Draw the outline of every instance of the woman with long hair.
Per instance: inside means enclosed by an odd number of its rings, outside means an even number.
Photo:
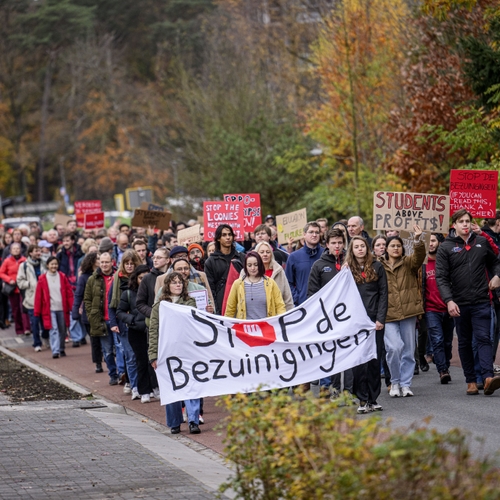
[[[233,283],[228,299],[225,312],[225,316],[239,319],[259,319],[273,316],[287,312],[280,289],[274,280],[265,275],[266,270],[261,257],[257,252],[252,251],[246,254],[244,268],[244,274]]]
[[[387,237],[384,235],[376,235],[372,240],[372,249],[371,247],[372,252],[376,259],[380,259],[380,258],[384,257],[386,248]]]
[[[369,250],[367,241],[362,236],[353,236],[347,251],[346,262],[353,276],[368,316],[376,325],[375,331],[376,339],[377,357],[363,364],[353,368],[354,382],[354,392],[360,401],[357,413],[365,413],[376,410],[382,410],[382,406],[377,402],[381,389],[380,365],[383,354],[384,340],[384,327],[388,302],[388,290],[386,273],[381,263],[375,259]]]
[[[398,236],[388,237],[387,242],[385,257],[380,260],[386,271],[389,291],[388,300],[388,310],[386,319],[384,340],[386,352],[386,357],[391,376],[391,382],[390,397],[402,397],[414,396],[410,388],[415,366],[416,322],[417,316],[424,313],[421,293],[418,284],[417,274],[426,256],[425,243],[419,240],[423,230],[416,224],[414,230],[415,245],[412,256],[406,256],[402,239]]]
[[[150,393],[155,393],[159,396],[158,383],[155,372],[150,364],[148,358],[148,337],[146,323],[146,317],[137,309],[136,305],[137,291],[141,282],[145,275],[149,273],[149,266],[141,264],[131,273],[128,283],[128,289],[122,292],[119,305],[117,311],[117,317],[120,322],[127,325],[128,331],[128,340],[135,354],[137,366],[137,390],[141,397],[141,403],[150,403]]]
[[[148,353],[151,365],[156,371],[157,365],[159,334],[159,305],[164,301],[196,308],[196,301],[188,295],[188,283],[180,273],[174,271],[166,276],[159,301],[154,304],[151,315],[150,328],[149,326],[150,341]],[[167,426],[170,427],[172,435],[180,433],[180,426],[183,421],[182,408],[182,401],[171,403],[166,405],[166,418]],[[200,399],[184,400],[184,403],[186,408],[189,426],[189,431],[192,435],[201,433],[199,426],[200,404]]]

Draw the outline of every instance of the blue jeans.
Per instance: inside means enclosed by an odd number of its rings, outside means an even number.
[[[434,356],[434,360],[438,373],[448,372],[450,365],[450,361],[452,357],[452,349],[454,322],[452,317],[446,312],[434,312],[430,311],[425,314],[427,322],[428,334]]]
[[[40,319],[34,315],[34,309],[27,309],[30,322],[30,326],[33,338],[33,347],[41,347],[42,345],[40,334],[41,334],[42,330]]]
[[[470,305],[459,305],[460,312],[460,316],[455,318],[455,323],[459,346],[458,344],[459,355],[467,384],[477,381],[474,364],[473,339],[477,346],[477,353],[483,381],[487,378],[493,376],[493,352],[491,338],[491,323],[492,317],[490,303],[486,303]]]
[[[167,426],[171,428],[180,426],[183,421],[182,414],[182,403],[181,401],[172,403],[166,405],[166,420]],[[188,423],[192,423],[199,424],[200,406],[200,399],[193,399],[189,400],[185,400],[184,402],[186,409],[188,419]]]
[[[114,343],[113,334],[110,329],[108,321],[106,322],[108,334],[106,336],[98,337],[100,339],[102,352],[108,369],[109,378],[114,379],[118,377],[117,370],[114,353]]]
[[[116,362],[117,370],[119,375],[127,373],[126,372],[125,360],[123,350],[120,345],[120,341],[118,340],[116,332],[112,332],[113,337],[113,341],[116,348],[115,350],[116,356]],[[110,327],[107,321],[108,327],[109,329]]]
[[[70,324],[69,331],[70,337],[73,342],[80,342],[85,336],[86,332],[84,328],[82,326],[79,320],[74,320],[72,317],[70,320]]]
[[[397,383],[402,387],[410,387],[414,372],[415,366],[415,360],[414,356],[416,341],[416,316],[399,321],[386,323],[385,328],[384,343],[385,343],[387,363],[391,374],[391,384]]]
[[[124,359],[126,372],[128,376],[130,384],[132,388],[137,388],[138,381],[137,368],[137,364],[135,354],[129,342],[128,337],[128,332],[118,334],[114,333],[115,344],[118,350],[117,353],[117,365],[118,363],[118,351],[122,352],[122,358]],[[126,373],[124,371],[119,373]]]
[[[64,315],[64,311],[51,311],[51,328],[49,334],[50,343],[52,354],[59,354],[60,352],[65,350],[66,326]]]

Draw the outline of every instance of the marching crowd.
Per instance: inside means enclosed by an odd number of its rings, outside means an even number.
[[[196,308],[191,291],[207,289],[207,311],[239,319],[259,319],[284,313],[310,298],[346,266],[351,272],[368,316],[375,325],[377,358],[350,370],[319,380],[320,396],[335,398],[344,390],[359,398],[358,414],[383,410],[378,401],[383,379],[391,397],[412,397],[411,379],[433,361],[441,384],[449,384],[454,329],[458,339],[458,351],[465,378],[467,395],[491,394],[500,387],[500,371],[494,363],[498,345],[500,302],[496,291],[500,285],[500,211],[480,228],[464,208],[452,215],[452,227],[446,238],[437,232],[426,236],[416,224],[408,241],[395,230],[371,238],[365,230],[363,221],[359,215],[330,224],[323,218],[305,225],[302,240],[279,245],[274,217],[270,216],[241,242],[236,242],[232,228],[224,223],[217,228],[213,242],[185,244],[177,239],[177,232],[188,225],[171,221],[170,231],[130,227],[126,224],[115,224],[107,230],[79,231],[75,220],[42,232],[37,224],[20,226],[9,232],[0,227],[1,247],[0,329],[14,323],[16,335],[31,335],[35,352],[50,348],[54,359],[66,356],[66,345],[76,348],[90,341],[95,372],[102,373],[105,360],[110,385],[123,385],[123,391],[145,404],[160,396],[156,374],[159,333],[159,305],[162,300]],[[174,434],[180,432],[181,422],[187,422],[191,433],[199,433],[203,417],[203,399],[167,404],[167,424]]]

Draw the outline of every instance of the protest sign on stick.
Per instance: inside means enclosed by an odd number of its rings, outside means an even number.
[[[101,211],[102,212],[88,213],[84,214],[84,228],[87,230],[91,230],[100,229],[105,227],[105,214]]]
[[[74,210],[77,223],[78,227],[84,227],[84,218],[85,214],[95,213],[102,212],[102,204],[100,200],[80,200],[74,202]]]
[[[295,241],[300,240],[303,236],[303,229],[307,221],[307,211],[305,208],[296,211],[281,215],[277,215],[276,217],[278,240],[279,244],[287,244],[290,237]]]
[[[450,215],[458,210],[464,208],[471,213],[473,217],[484,218],[496,218],[496,212],[498,185],[498,171],[486,170],[451,170],[450,177]]]
[[[167,211],[148,210],[136,209],[132,218],[131,225],[135,227],[142,227],[146,228],[150,226],[159,229],[168,230],[171,217],[171,213]]]
[[[245,223],[244,228],[244,232],[252,232],[258,225],[262,224],[262,218],[260,202],[260,194],[256,193],[251,194],[223,194],[224,201],[232,203],[237,202],[243,204],[244,218]]]
[[[213,241],[217,227],[222,224],[227,224],[234,230],[236,241],[243,241],[244,237],[244,213],[242,203],[234,202],[236,203],[220,201],[204,201],[204,241]]]
[[[376,357],[375,324],[368,318],[351,271],[343,268],[327,285],[299,306],[280,315],[256,320],[242,320],[214,315],[198,309],[162,301],[159,306],[159,340],[156,372],[160,388],[161,404],[204,397],[294,386],[339,373]]]
[[[401,230],[412,231],[414,224],[419,225],[423,231],[442,233],[447,233],[449,229],[449,211],[450,201],[449,196],[434,194],[412,193],[377,191],[374,195],[373,220],[373,229],[382,230]]]
[[[144,201],[146,202],[141,202],[140,210],[153,211],[161,211],[161,212],[165,211],[165,208],[163,206],[154,204],[149,202]]]

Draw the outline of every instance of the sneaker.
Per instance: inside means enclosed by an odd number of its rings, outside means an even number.
[[[172,427],[171,430],[171,434],[176,434],[180,433],[180,426],[176,426],[178,427]]]
[[[383,407],[379,404],[377,402],[370,404],[372,411],[383,411]]]
[[[118,385],[118,378],[110,378],[109,383],[109,385],[113,386]]]
[[[142,399],[139,393],[138,392],[137,388],[133,388],[132,391],[131,401],[132,400]]]
[[[395,383],[394,382],[391,386],[390,392],[389,393],[390,397],[399,397],[401,396],[399,384]]]
[[[35,352],[39,352],[42,351],[42,347],[40,346],[36,346],[34,349]]]
[[[183,422],[187,422],[187,412],[185,407],[183,408],[182,409]]]
[[[451,383],[451,377],[449,373],[447,372],[444,372],[440,373],[440,383],[443,384],[448,384],[450,381]]]
[[[52,357],[54,359],[55,359],[59,358],[59,354],[55,353],[57,354],[53,354]]]
[[[98,373],[102,373],[103,371],[102,364],[100,363],[96,363],[96,367],[95,372]]]
[[[360,414],[365,414],[370,412],[371,410],[372,412],[371,406],[365,401],[360,401],[360,405],[358,406],[357,413]]]
[[[152,397],[153,397],[157,399],[161,398],[160,397],[160,392],[159,388],[153,388],[151,395],[152,394],[151,398]]]
[[[130,394],[132,391],[131,387],[129,383],[126,383],[123,388],[123,392],[126,394]]]
[[[65,338],[65,343],[69,343],[70,340],[68,336]]]
[[[50,349],[50,340],[48,339],[43,338],[42,340],[44,345],[45,345],[45,347]]]
[[[60,351],[60,357],[66,357],[66,354],[64,350]]]
[[[189,430],[190,434],[200,434],[201,432],[200,428],[199,427],[197,423],[192,422],[190,423],[189,424]]]
[[[332,388],[331,393],[330,400],[333,401],[337,399],[340,395],[339,391],[335,388]]]
[[[73,341],[72,346],[73,348],[77,348],[80,347],[80,342],[76,341]]]
[[[150,396],[149,394],[145,394],[141,396],[141,403],[150,403]]]
[[[24,332],[25,337],[26,336],[27,336],[31,335],[31,331],[27,330]]]
[[[126,375],[127,374],[123,373],[121,374],[120,374],[118,378],[119,384],[120,385],[124,385],[126,381]]]
[[[500,365],[498,365],[494,364],[493,366],[493,370],[495,374],[500,374]]]
[[[402,390],[402,396],[405,397],[410,397],[414,396],[413,392],[411,391],[409,387],[402,387],[401,392]]]
[[[204,419],[202,415],[199,415],[199,424],[203,424],[205,423]]]

